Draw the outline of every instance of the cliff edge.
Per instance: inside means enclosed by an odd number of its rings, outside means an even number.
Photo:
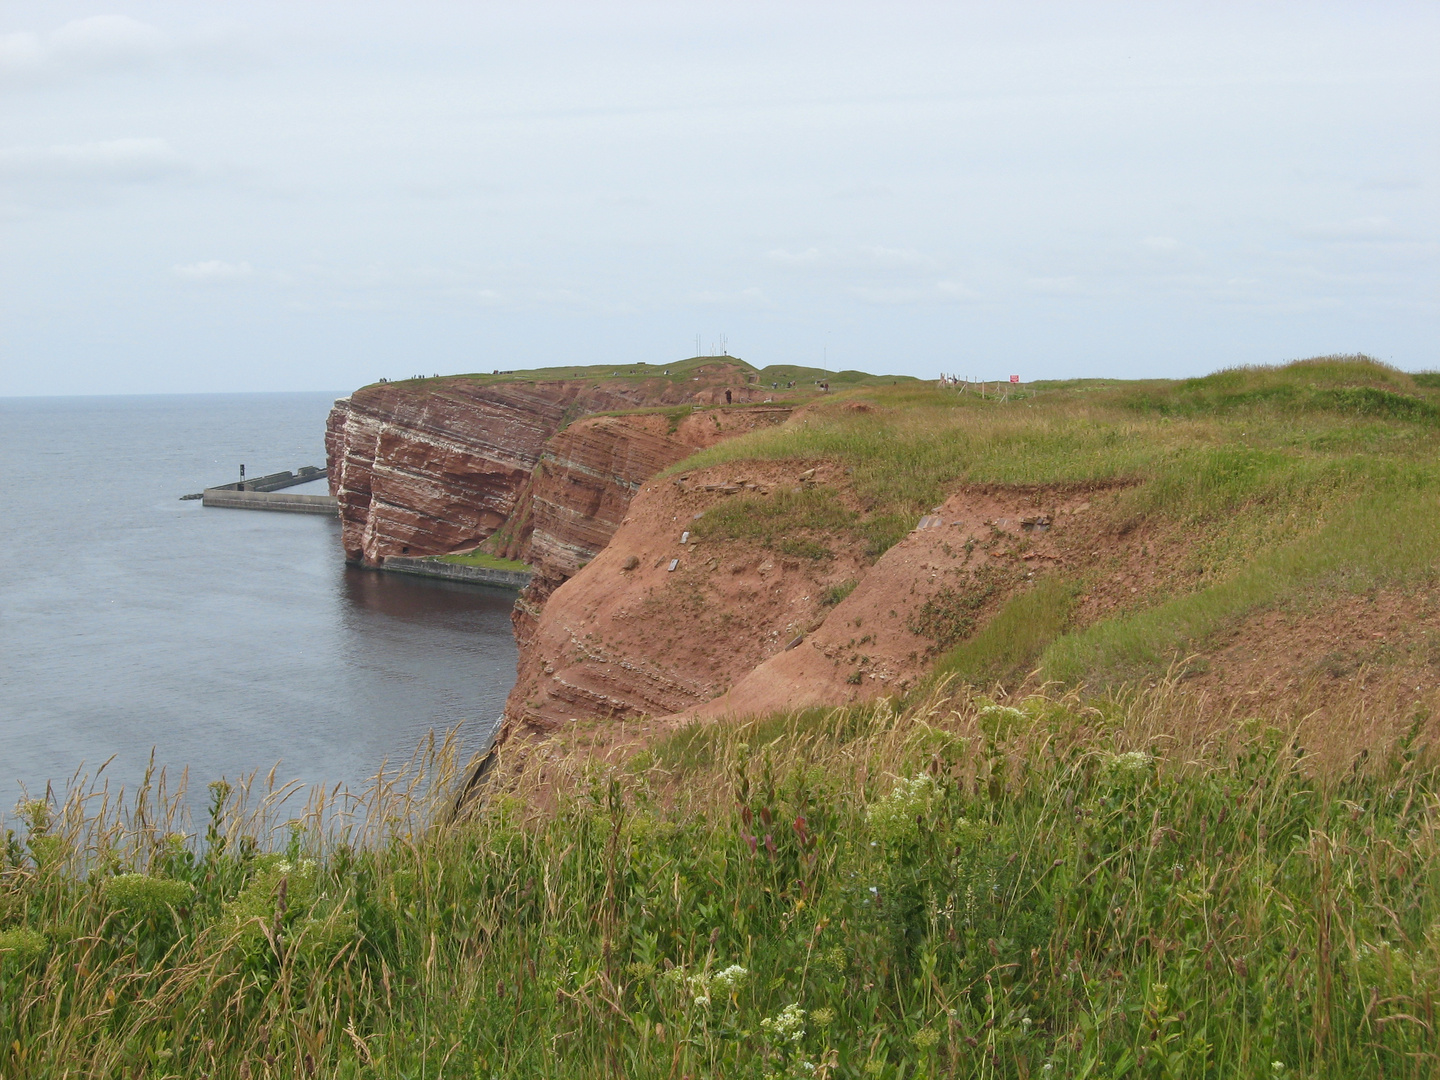
[[[326,444],[331,490],[339,502],[344,550],[351,561],[376,566],[388,555],[435,555],[473,549],[528,507],[522,498],[551,439],[577,419],[594,413],[723,401],[727,391],[736,403],[763,399],[755,368],[732,357],[697,357],[665,369],[641,365],[623,372],[559,371],[527,377],[460,376],[375,384],[336,402],[327,421]]]

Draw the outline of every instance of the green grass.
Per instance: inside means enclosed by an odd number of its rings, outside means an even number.
[[[349,813],[370,826],[341,830],[325,807],[292,824],[246,813],[229,787],[216,788],[209,822],[190,830],[162,789],[121,805],[83,798],[25,805],[0,858],[0,1074],[9,1077],[733,1077],[1189,1077],[1426,1078],[1440,1057],[1433,1006],[1440,991],[1440,854],[1433,819],[1440,779],[1413,731],[1355,768],[1319,765],[1287,735],[1252,724],[1221,738],[1178,739],[1172,699],[1097,703],[1039,697],[1005,708],[981,699],[934,697],[899,715],[884,705],[682,729],[618,772],[546,756],[555,795],[545,806],[498,791],[480,816],[446,824],[438,788],[381,785]]]
[[[454,564],[499,570],[518,572],[531,572],[534,568],[520,561],[502,558],[477,550],[465,553],[438,556],[436,560]]]
[[[763,386],[769,386],[773,383],[779,383],[779,390],[786,389],[786,382],[795,382],[794,390],[809,389],[821,381],[828,383],[831,393],[867,386],[886,386],[904,384],[920,385],[920,381],[910,376],[872,375],[859,370],[830,371],[825,369],[795,365],[769,365],[758,372],[758,382]]]
[[[857,523],[858,515],[845,507],[831,487],[783,487],[768,495],[747,495],[724,500],[706,511],[692,526],[691,531],[701,538],[738,538],[756,541],[770,548],[787,541],[802,541],[801,533],[848,534]]]
[[[1326,590],[1360,593],[1433,575],[1440,552],[1440,516],[1434,512],[1435,494],[1433,487],[1420,491],[1387,492],[1365,496],[1345,506],[1317,532],[1273,550],[1219,583],[1141,612],[1107,620],[1053,642],[1042,657],[1047,676],[1071,682],[1114,682],[1148,675],[1169,665],[1218,630],[1263,607]]]
[[[1033,586],[1017,593],[977,632],[960,642],[939,658],[933,669],[934,677],[952,677],[976,686],[988,686],[997,682],[1012,685],[1021,680],[1039,665],[1042,654],[1068,629],[1079,583],[1055,575],[1049,575],[1038,580]]]
[[[864,386],[890,385],[919,382],[910,376],[875,375],[855,370],[836,372],[798,365],[771,365],[759,370],[739,357],[722,355],[692,357],[667,363],[635,362],[625,364],[567,365],[440,376],[390,380],[391,384],[415,384],[455,379],[484,383],[529,382],[564,380],[654,380],[680,383],[702,374],[714,374],[723,368],[732,369],[742,380],[749,379],[762,387],[794,381],[797,385],[791,389],[791,397],[807,397],[817,392],[817,382],[827,381],[832,393]]]
[[[759,370],[739,357],[723,355],[692,357],[667,363],[632,362],[627,364],[563,365],[530,369],[505,370],[501,373],[479,372],[439,377],[444,379],[457,378],[487,383],[584,379],[642,379],[681,382],[703,373],[713,373],[723,367],[733,369],[742,376],[752,376],[758,384],[796,382],[795,391],[814,392],[816,383],[827,380],[833,392],[863,386],[917,383],[912,376],[875,375],[855,370],[836,372],[796,365],[771,365]],[[427,377],[417,380],[396,379],[391,383],[433,382]]]
[[[1033,384],[1009,402],[918,384],[862,387],[811,407],[785,425],[719,444],[672,468],[677,471],[751,459],[836,462],[846,467],[862,509],[844,522],[753,499],[705,515],[721,535],[752,533],[773,542],[788,529],[864,533],[875,557],[911,530],[918,519],[965,483],[1055,488],[1101,482],[1129,485],[1107,514],[1117,538],[1144,524],[1168,529],[1185,538],[1186,558],[1159,596],[1139,598],[1148,610],[1060,636],[1039,657],[1047,678],[1107,680],[1161,672],[1173,656],[1261,608],[1328,588],[1339,567],[1354,561],[1376,584],[1404,583],[1440,557],[1440,538],[1429,525],[1426,506],[1440,500],[1440,398],[1425,381],[1361,357],[1330,357],[1273,368],[1231,369],[1200,379],[1127,383],[1099,380]],[[1071,586],[1084,590],[1084,571],[1076,572]]]
[[[757,369],[738,357],[726,356],[697,356],[669,363],[632,362],[627,364],[563,365],[529,369],[502,369],[498,372],[479,372],[441,376],[440,379],[463,379],[476,382],[489,383],[583,379],[607,380],[614,378],[629,380],[637,379],[679,381],[687,380],[705,369],[711,373],[723,365],[744,373],[755,374]],[[429,378],[417,380],[395,379],[392,384],[435,381]]]

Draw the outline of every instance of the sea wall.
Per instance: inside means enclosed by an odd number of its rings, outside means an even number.
[[[525,588],[530,582],[533,575],[527,572],[457,564],[430,559],[399,556],[388,556],[382,561],[381,568],[387,571],[475,584],[488,585],[517,590]]]
[[[318,514],[333,516],[337,513],[338,504],[334,496],[287,494],[282,492],[242,491],[214,488],[203,491],[202,506],[209,507],[277,511]]]

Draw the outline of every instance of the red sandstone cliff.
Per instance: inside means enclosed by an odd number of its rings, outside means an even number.
[[[839,551],[832,560],[782,558],[751,543],[679,543],[694,517],[725,496],[703,491],[704,481],[744,491],[747,482],[758,490],[794,480],[794,464],[747,464],[745,468],[717,467],[680,484],[661,479],[644,484],[610,543],[586,567],[556,589],[542,608],[527,613],[517,604],[518,678],[506,707],[507,722],[547,731],[569,718],[661,716],[679,712],[715,698],[809,626],[819,612],[826,587],[859,572],[863,562],[859,548]]]
[[[652,480],[655,474],[707,445],[790,417],[790,407],[764,405],[739,364],[718,364],[698,377],[528,380],[453,378],[373,386],[335,404],[326,433],[331,485],[340,502],[347,556],[373,564],[390,554],[434,554],[473,548],[481,542],[537,567],[513,614],[520,655],[517,684],[506,707],[509,726],[546,730],[569,718],[756,713],[811,704],[832,704],[902,688],[925,672],[932,642],[916,634],[912,617],[938,589],[974,573],[966,539],[1014,536],[1039,495],[1021,491],[962,492],[872,566],[857,535],[826,535],[827,557],[784,556],[753,541],[680,542],[692,520],[720,500],[761,496],[800,483],[805,466],[790,461],[721,465],[673,482]],[[1043,539],[1027,538],[1025,560],[1003,549],[978,558],[1008,560],[1007,589],[1019,586],[1043,561],[1063,558],[1060,529]],[[829,486],[851,511],[863,511],[842,469],[818,461],[803,482]],[[1045,509],[1059,521],[1078,496],[1049,492]],[[826,604],[831,588],[853,580],[855,590],[835,607]],[[669,411],[584,414],[669,405]],[[707,408],[731,391],[731,408]]]
[[[376,565],[385,555],[441,554],[475,547],[525,506],[522,496],[549,440],[569,422],[588,413],[685,403],[720,394],[729,386],[742,396],[748,365],[727,359],[706,365],[696,376],[680,380],[655,376],[605,379],[503,380],[456,377],[374,385],[336,402],[327,424],[326,444],[331,489],[340,503],[343,546],[349,559]],[[544,530],[563,547],[565,531]],[[577,552],[589,542],[581,536]]]
[[[505,709],[509,728],[548,731],[569,719],[749,715],[864,699],[904,690],[928,671],[936,642],[916,632],[929,599],[978,578],[995,584],[994,595],[975,615],[986,618],[1010,593],[1090,544],[1085,518],[1074,515],[1090,496],[1087,491],[978,488],[958,492],[872,565],[855,535],[831,534],[818,538],[831,552],[826,558],[789,557],[755,542],[738,539],[680,543],[693,519],[724,499],[753,498],[798,484],[809,463],[815,470],[804,482],[830,487],[849,510],[861,510],[843,470],[827,463],[749,462],[696,471],[683,483],[655,481],[643,486],[611,541],[585,568],[552,592],[543,608],[517,617],[518,680]],[[1023,522],[1041,512],[1050,523],[1043,533],[1029,533]],[[832,606],[833,586],[854,582],[851,594]]]
[[[518,641],[525,642],[533,632],[537,616],[552,592],[600,553],[620,525],[636,491],[659,471],[718,441],[785,421],[792,411],[788,406],[765,406],[707,410],[679,417],[655,413],[591,417],[576,422],[548,442],[526,491],[527,499],[507,526],[506,554],[535,566],[536,577],[523,593],[512,615]]]

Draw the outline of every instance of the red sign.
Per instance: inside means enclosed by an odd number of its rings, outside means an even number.
[[[1012,383],[1020,383],[1020,376],[1017,374],[1013,374],[1009,376],[1009,381]]]

